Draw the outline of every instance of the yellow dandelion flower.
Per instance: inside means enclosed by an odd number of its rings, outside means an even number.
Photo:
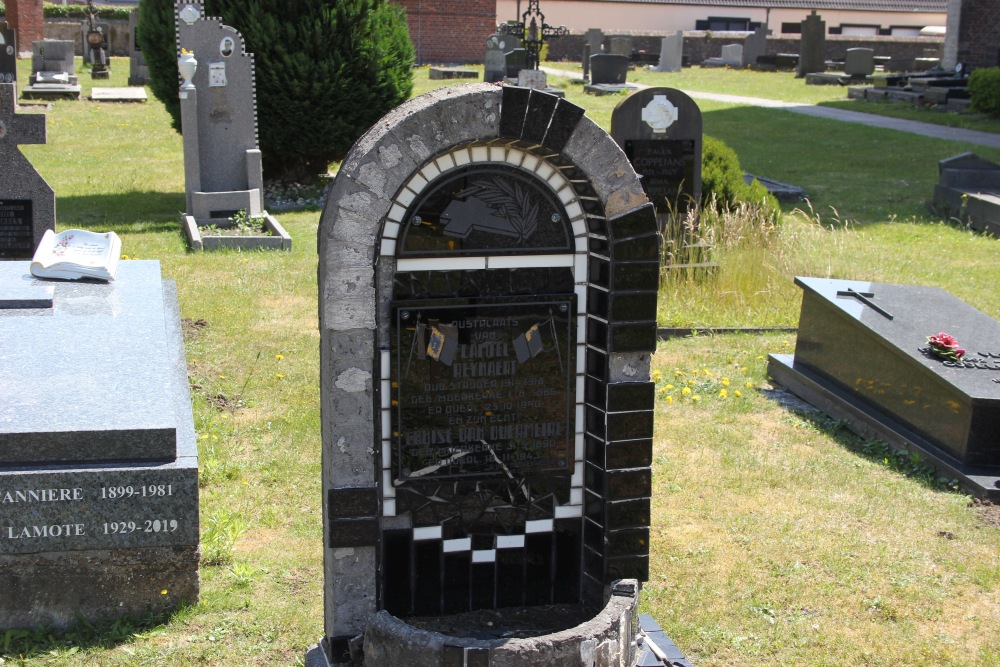
[[[747,381],[744,385],[748,388],[753,388],[753,384],[751,381]]]
[[[275,355],[275,359],[280,361],[281,360],[285,359],[284,355],[279,353]]]
[[[719,396],[722,398],[727,398],[728,396],[728,391],[725,389],[721,389],[719,392]]]
[[[228,419],[229,417],[229,416],[225,414],[221,414],[220,417],[222,419]]]
[[[730,386],[730,381],[728,377],[723,377],[721,380],[721,384],[726,387]]]
[[[666,400],[667,403],[672,403],[673,401],[673,396],[671,395],[667,395],[665,400]]]
[[[209,436],[208,434],[204,434],[200,436],[200,439],[204,440],[209,438]]]
[[[666,386],[665,384],[665,389],[669,390],[673,390],[675,388],[673,384],[667,384]]]
[[[737,398],[741,397],[742,395],[739,389],[734,391],[734,396]]]
[[[691,394],[691,389],[688,387],[684,387],[681,393],[684,395],[688,395]]]
[[[162,595],[166,595],[168,594],[168,590],[166,589],[162,589],[160,593]]]
[[[218,440],[218,436],[216,435],[212,435],[212,439],[213,441],[217,441]]]
[[[695,380],[691,379],[693,380],[689,380],[688,383],[689,386],[693,386],[696,384]]]
[[[757,358],[757,360],[762,360],[764,359],[763,355],[758,355]]]
[[[226,376],[224,375],[218,375],[219,379],[226,379]]]
[[[281,379],[285,377],[285,375],[280,373],[276,374],[275,373],[275,377],[279,379]]]
[[[691,397],[691,400],[695,402],[700,401],[701,396],[696,394]]]

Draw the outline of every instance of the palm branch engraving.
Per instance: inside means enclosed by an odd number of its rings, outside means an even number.
[[[530,190],[519,183],[497,178],[489,180],[483,179],[473,180],[468,188],[457,194],[440,217],[448,220],[443,233],[465,239],[475,229],[516,238],[520,242],[528,240],[538,228],[539,203],[534,201]]]

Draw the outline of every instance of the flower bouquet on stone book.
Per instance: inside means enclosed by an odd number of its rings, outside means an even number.
[[[114,281],[121,255],[121,240],[115,232],[98,233],[76,229],[70,229],[57,234],[50,230],[45,232],[35,252],[30,267],[31,275],[40,278],[51,278],[67,280],[90,279]]]

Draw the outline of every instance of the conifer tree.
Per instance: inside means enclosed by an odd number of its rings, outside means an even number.
[[[206,0],[206,15],[222,17],[224,23],[239,30],[255,60],[259,134],[265,172],[269,177],[296,178],[325,172],[329,163],[343,158],[358,137],[387,112],[407,99],[412,91],[412,66],[414,57],[403,10],[385,0]],[[151,90],[166,106],[178,130],[180,125],[173,0],[140,0],[139,39],[149,67]]]

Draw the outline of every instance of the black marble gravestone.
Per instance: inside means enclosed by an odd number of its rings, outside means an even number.
[[[996,481],[1000,479],[1000,323],[939,288],[814,278],[796,278],[796,282],[804,291],[795,358],[772,356],[769,369],[773,377],[804,397],[858,424],[859,428],[925,453],[980,495],[1000,496]],[[967,351],[960,359],[950,360],[933,353],[927,342],[928,337],[944,332],[952,335]]]
[[[673,212],[686,211],[690,205],[701,201],[701,188],[702,118],[700,110],[691,98],[679,90],[667,88],[650,88],[635,93],[620,102],[613,112],[611,134],[615,141],[622,147],[637,173],[641,176],[643,187],[661,218]]]
[[[17,59],[16,38],[15,31],[9,27],[6,23],[0,23],[0,83],[12,83],[17,81],[17,73],[16,69]]]
[[[629,65],[629,56],[612,54],[596,53],[590,56],[591,83],[595,85],[604,84],[616,85],[625,84]]]

